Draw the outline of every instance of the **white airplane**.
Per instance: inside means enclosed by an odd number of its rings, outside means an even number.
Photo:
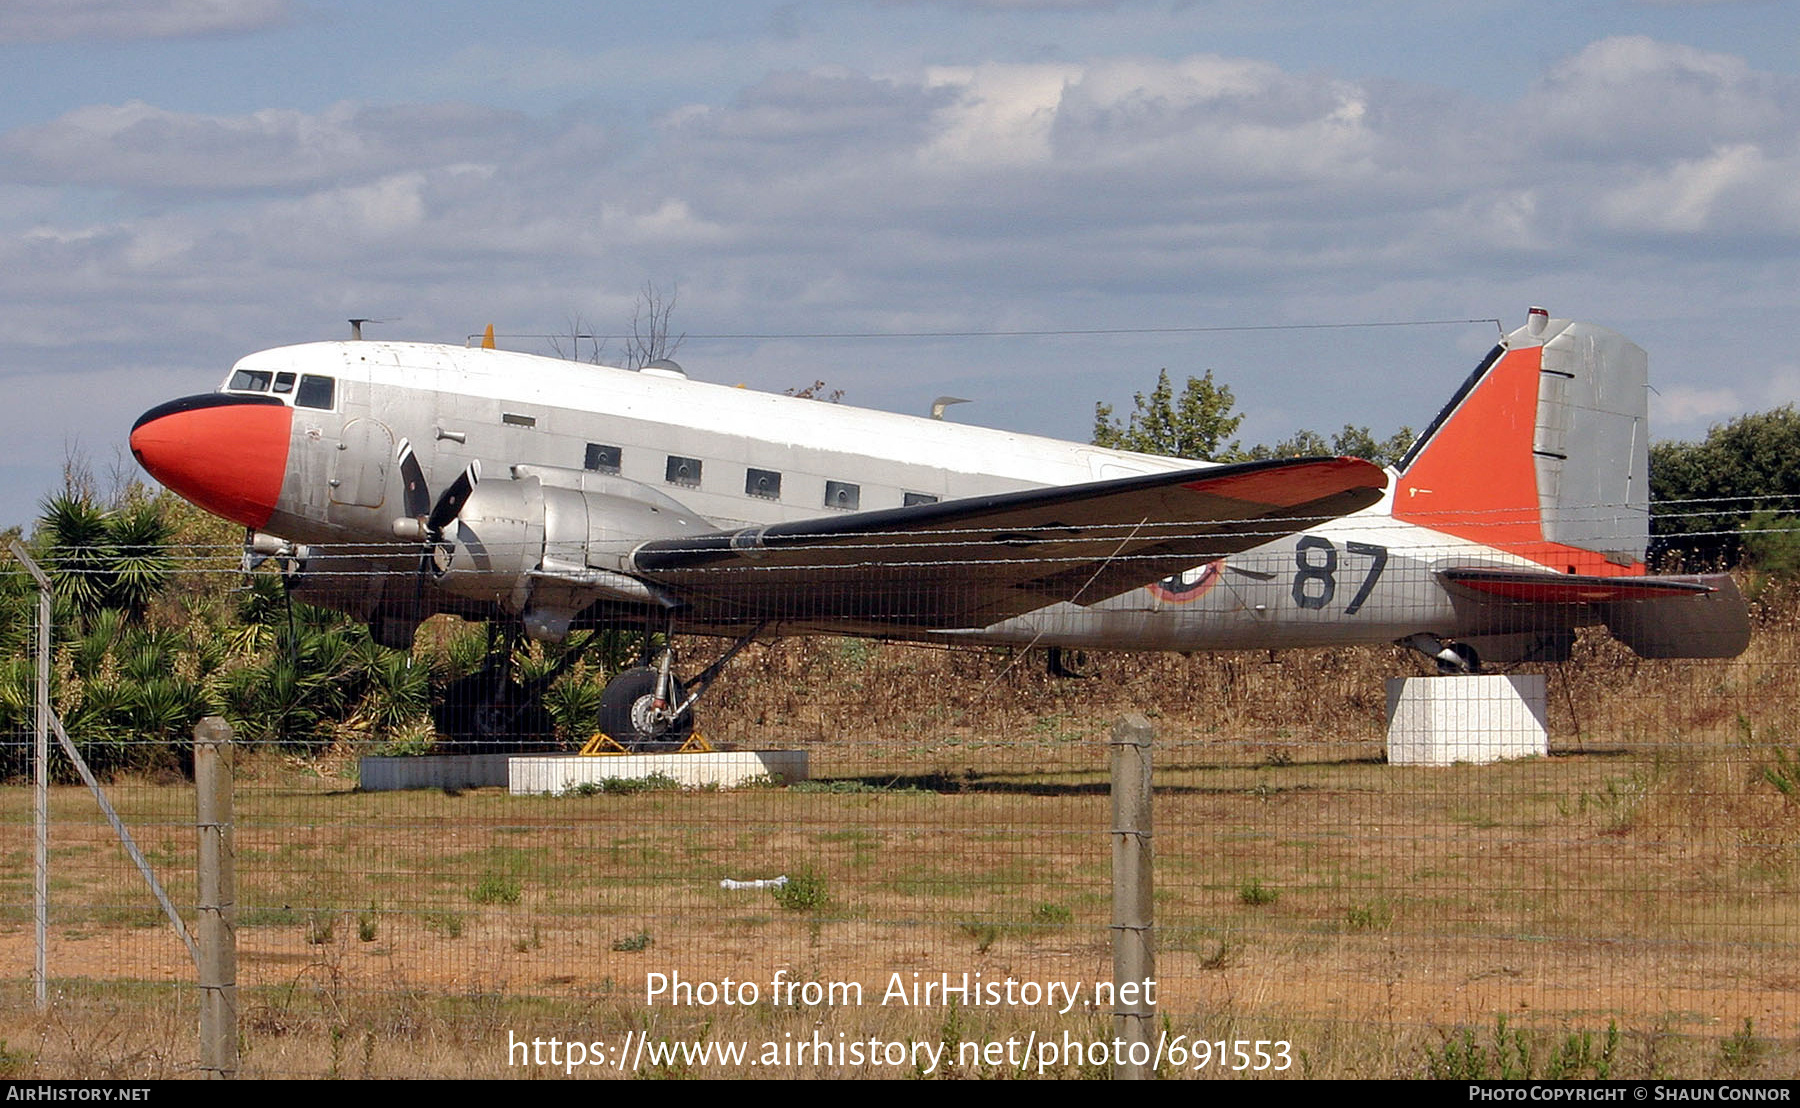
[[[1729,577],[1647,574],[1647,355],[1618,334],[1531,309],[1527,324],[1495,346],[1393,471],[1349,457],[1209,465],[692,381],[671,362],[632,371],[483,348],[361,340],[280,347],[242,358],[216,392],[174,400],[145,412],[131,431],[131,451],[154,479],[205,509],[248,528],[246,558],[279,557],[293,596],[354,614],[384,646],[408,648],[420,622],[439,611],[494,621],[539,640],[561,641],[575,628],[626,625],[665,633],[669,648],[607,684],[598,726],[623,744],[651,749],[686,737],[694,702],[738,649],[758,639],[810,633],[1067,649],[1202,650],[1403,642],[1460,671],[1489,662],[1566,659],[1577,627],[1602,625],[1643,657],[1731,657],[1748,645],[1747,607]],[[498,665],[457,691],[480,702],[464,729],[524,707],[530,698]],[[689,687],[675,673],[674,633],[732,637],[736,643]]]

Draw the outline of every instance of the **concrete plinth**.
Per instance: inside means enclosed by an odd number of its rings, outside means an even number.
[[[1389,721],[1387,752],[1389,764],[1446,766],[1456,763],[1482,764],[1505,759],[1547,755],[1546,682],[1542,675],[1446,675],[1430,677],[1391,679],[1386,683]]]
[[[507,760],[514,755],[502,754],[362,757],[359,766],[359,788],[364,791],[382,791],[416,789],[457,789],[504,786],[508,783]]]
[[[569,755],[528,755],[511,758],[507,785],[512,795],[562,794],[585,784],[597,784],[609,780],[643,779],[659,773],[689,788],[731,788],[757,779],[789,784],[809,778],[808,753],[795,750],[774,750],[676,754],[637,754],[588,757]]]

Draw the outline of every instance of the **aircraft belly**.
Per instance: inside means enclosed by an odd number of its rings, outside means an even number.
[[[1241,557],[1207,565],[1090,606],[1060,603],[996,624],[970,636],[986,641],[1111,650],[1219,650],[1391,642],[1419,632],[1454,635],[1460,620],[1450,597],[1437,585],[1425,560],[1384,549],[1382,556],[1352,556],[1347,543],[1314,535],[1270,545]],[[1335,560],[1322,556],[1326,540],[1339,551]],[[1373,544],[1356,543],[1357,550],[1369,550]]]

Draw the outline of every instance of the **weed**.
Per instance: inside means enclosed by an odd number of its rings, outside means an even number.
[[[944,1021],[940,1028],[939,1037],[943,1057],[947,1059],[955,1059],[959,1057],[961,1045],[964,1040],[964,1030],[961,1005],[953,999],[948,1007]],[[920,1069],[915,1069],[915,1078],[921,1078],[927,1075]],[[946,1071],[943,1076],[947,1077],[951,1075]]]
[[[1033,919],[1038,924],[1051,926],[1068,924],[1073,921],[1073,912],[1065,906],[1047,902],[1038,905],[1033,912]]]
[[[359,941],[365,943],[374,942],[377,936],[379,919],[375,907],[372,902],[366,911],[358,914],[357,920]]]
[[[1379,899],[1367,904],[1351,905],[1346,912],[1346,928],[1351,931],[1386,931],[1391,927],[1393,919],[1392,907],[1384,900]]]
[[[831,644],[837,659],[850,668],[863,669],[867,668],[878,650],[876,644],[864,639],[846,638],[836,640]]]
[[[1438,1049],[1427,1054],[1426,1061],[1429,1076],[1443,1080],[1524,1080],[1532,1078],[1534,1067],[1534,1042],[1524,1030],[1509,1029],[1507,1017],[1496,1016],[1491,1045],[1485,1049],[1478,1043],[1473,1028],[1459,1027],[1448,1036]],[[1563,1066],[1573,1066],[1578,1061],[1588,1066],[1602,1064],[1610,1068],[1611,1052],[1617,1048],[1618,1032],[1613,1026],[1601,1058],[1592,1054],[1591,1038],[1573,1036],[1553,1058],[1560,1058]]]
[[[423,924],[427,930],[451,939],[461,938],[464,928],[464,922],[461,913],[447,911],[426,912],[422,919]]]
[[[1720,1063],[1727,1069],[1744,1069],[1752,1066],[1762,1058],[1767,1050],[1767,1045],[1755,1035],[1752,1018],[1746,1017],[1742,1028],[1720,1043]]]
[[[788,877],[787,881],[770,889],[777,904],[787,910],[799,912],[818,912],[827,907],[831,900],[827,880],[823,875],[807,870]]]
[[[1616,1021],[1611,1021],[1597,1052],[1594,1045],[1593,1034],[1587,1031],[1569,1034],[1547,1062],[1542,1077],[1548,1080],[1559,1080],[1591,1078],[1604,1081],[1611,1076],[1613,1058],[1622,1039]]]
[[[1477,1042],[1473,1028],[1461,1027],[1450,1033],[1437,1049],[1427,1053],[1426,1062],[1428,1075],[1435,1080],[1466,1081],[1487,1079],[1490,1075],[1486,1053]]]
[[[1241,903],[1251,906],[1262,906],[1274,903],[1279,899],[1279,890],[1263,884],[1259,878],[1253,878],[1240,884],[1238,891],[1238,898]]]
[[[1762,775],[1764,780],[1776,788],[1790,804],[1800,804],[1800,752],[1791,759],[1785,750],[1777,748],[1773,751],[1778,764],[1763,768]]]
[[[518,953],[526,953],[541,948],[542,942],[539,926],[534,925],[529,936],[520,936],[514,939],[513,950]]]
[[[469,899],[478,904],[501,904],[510,905],[517,904],[522,896],[522,887],[517,879],[491,874],[483,877],[477,885],[469,891]]]
[[[923,795],[932,791],[912,786],[896,786],[873,784],[860,780],[848,779],[844,780],[812,780],[797,782],[787,787],[788,791],[794,793],[855,794],[880,793],[906,795]]]
[[[32,1059],[27,1054],[9,1049],[6,1040],[0,1040],[0,1078],[16,1078],[24,1076]]]
[[[649,948],[653,942],[652,934],[646,929],[640,931],[633,935],[614,941],[611,945],[611,949],[616,952],[640,952]]]
[[[336,918],[334,913],[324,912],[312,912],[307,916],[306,940],[309,945],[325,945],[331,943],[334,937]]]
[[[977,952],[986,953],[1000,936],[1000,928],[995,924],[978,921],[969,921],[959,925],[962,932],[976,941]]]
[[[560,795],[567,797],[590,797],[600,795],[626,795],[654,791],[677,791],[683,788],[682,783],[670,775],[660,772],[654,772],[640,778],[610,778],[595,782],[583,782],[569,785]]]
[[[238,922],[240,927],[285,926],[301,923],[305,918],[300,912],[288,906],[284,905],[278,908],[265,907],[251,909],[242,914]]]

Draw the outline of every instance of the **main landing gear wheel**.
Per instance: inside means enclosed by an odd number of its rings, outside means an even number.
[[[599,730],[629,750],[641,752],[664,751],[678,749],[693,731],[692,711],[684,711],[678,718],[666,719],[667,710],[685,703],[687,691],[679,680],[671,678],[667,704],[659,713],[655,703],[660,670],[645,666],[623,671],[609,681],[603,692],[598,716]]]
[[[547,737],[554,733],[553,721],[540,699],[515,680],[497,681],[491,673],[478,673],[451,682],[432,712],[435,729],[454,746],[470,753],[522,753],[553,748]]]
[[[1454,659],[1439,657],[1437,663],[1439,673],[1443,675],[1476,674],[1481,673],[1481,659],[1476,649],[1467,643],[1455,642],[1447,645],[1446,650]]]

